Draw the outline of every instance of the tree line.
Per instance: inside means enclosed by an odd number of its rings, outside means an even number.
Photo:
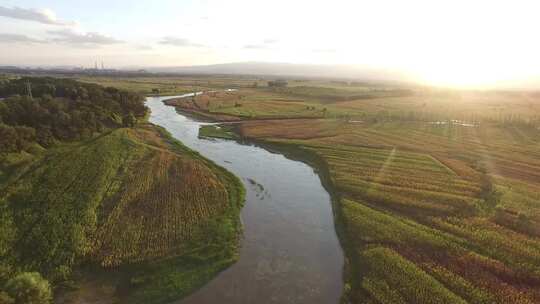
[[[143,96],[130,92],[110,87],[106,88],[95,84],[84,83],[69,79],[62,79],[47,77],[24,77],[0,82],[0,111],[0,152],[17,152],[27,149],[31,144],[37,143],[44,147],[48,147],[59,141],[67,141],[78,140],[91,137],[108,129],[133,126],[137,120],[144,117],[147,111]]]

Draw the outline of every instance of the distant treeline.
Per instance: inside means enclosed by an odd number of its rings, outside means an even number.
[[[106,88],[93,84],[83,83],[70,79],[61,79],[46,77],[27,77],[11,80],[1,80],[0,85],[0,116],[0,152],[17,152],[25,149],[30,145],[36,142],[46,148],[58,141],[66,141],[84,139],[108,129],[134,125],[138,118],[143,118],[147,110],[142,96],[126,91],[119,90],[115,88]]]

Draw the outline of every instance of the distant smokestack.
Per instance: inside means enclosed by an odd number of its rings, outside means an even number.
[[[33,100],[31,85],[32,84],[28,81],[26,81],[26,85],[27,95],[31,101],[32,100]]]
[[[104,70],[104,64],[102,60],[101,63],[101,69]]]
[[[98,69],[98,65],[96,60],[95,62],[95,66],[94,67],[96,71]]]

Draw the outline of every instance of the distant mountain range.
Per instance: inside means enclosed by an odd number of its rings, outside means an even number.
[[[331,78],[338,78],[372,81],[388,81],[407,82],[411,80],[406,74],[398,71],[386,69],[373,68],[350,65],[325,65],[303,64],[279,63],[251,62],[240,62],[238,63],[231,63],[208,65],[171,67],[158,67],[144,68],[150,72],[188,74],[220,74],[243,75],[253,75],[283,77]]]
[[[302,78],[348,80],[364,82],[376,82],[403,85],[413,85],[422,83],[410,74],[397,70],[356,65],[334,65],[312,64],[275,63],[265,62],[237,62],[230,63],[207,65],[183,66],[150,67],[136,66],[128,66],[123,68],[106,70],[82,69],[76,66],[20,66],[0,65],[0,73],[18,73],[34,73],[59,72],[67,74],[87,73],[113,75],[130,75],[137,76],[152,73],[195,75],[246,75],[270,78]],[[533,90],[540,90],[540,76],[500,81],[487,85],[478,87],[478,89],[485,89],[518,90],[522,89]]]

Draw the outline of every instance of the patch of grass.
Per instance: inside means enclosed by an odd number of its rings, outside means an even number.
[[[345,224],[350,234],[354,234],[357,231],[364,231],[364,233],[354,236],[352,240],[356,240],[358,246],[374,243],[379,244],[385,244],[389,246],[398,247],[408,246],[429,251],[439,251],[441,254],[452,253],[447,251],[461,252],[464,251],[463,246],[465,242],[459,238],[404,218],[400,218],[383,212],[377,211],[360,203],[344,199],[341,203],[345,219]]]
[[[230,245],[235,243],[234,239],[229,238],[236,237],[235,230],[225,231],[222,227],[217,230],[206,232],[211,233],[220,233],[226,238],[211,244],[201,247],[194,251],[180,257],[142,264],[128,268],[131,274],[129,284],[134,291],[127,298],[128,303],[169,303],[174,300],[179,299],[188,295],[195,290],[201,287],[221,271],[225,269],[237,260],[236,248]]]
[[[230,139],[238,139],[238,134],[234,133],[233,128],[232,126],[224,125],[204,125],[199,128],[199,137],[215,138]]]
[[[188,97],[169,101],[167,104],[175,106],[183,111],[203,113],[219,121],[228,120],[234,120],[234,118],[253,119],[288,118],[298,118],[305,117],[312,118],[323,117],[325,113],[324,108],[319,105],[303,103],[303,100],[296,100],[284,99],[281,95],[270,92],[270,93],[260,90],[244,89],[240,91],[224,92],[207,92],[201,95],[194,97]]]
[[[419,268],[390,249],[382,247],[377,247],[361,252],[359,258],[362,262],[363,274],[361,285],[368,293],[372,297],[376,299],[379,303],[387,304],[396,303],[453,303],[451,304],[459,303],[466,304],[467,302],[446,288],[442,284]]]
[[[33,162],[37,158],[39,158],[43,149],[33,149],[36,150],[34,153],[29,153],[25,151],[18,153],[7,153],[3,155],[0,155],[0,189],[7,186],[12,181],[17,179],[20,175],[24,173],[26,167]]]

